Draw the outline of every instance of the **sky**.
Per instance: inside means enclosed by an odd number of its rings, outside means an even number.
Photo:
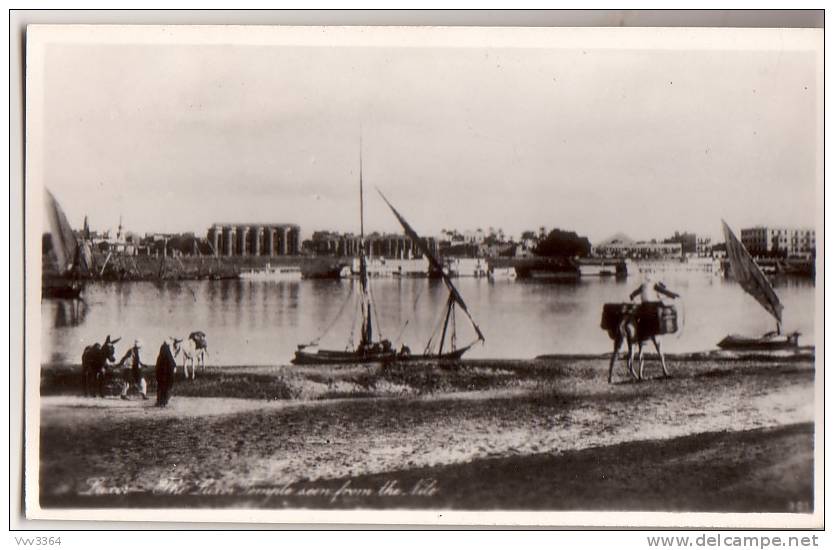
[[[44,105],[28,105],[43,112],[43,177],[76,227],[87,214],[94,229],[114,228],[121,217],[126,228],[140,233],[192,231],[202,235],[213,222],[298,223],[305,237],[320,229],[358,232],[360,135],[367,230],[399,231],[399,226],[373,189],[380,188],[419,233],[436,236],[442,229],[502,228],[509,236],[542,226],[576,231],[596,243],[620,231],[636,239],[666,238],[679,229],[719,237],[721,217],[736,228],[762,224],[814,227],[816,181],[820,173],[818,105],[821,83],[814,51],[687,49],[550,48],[470,47],[323,47],[278,45],[58,43],[46,47],[43,68]]]

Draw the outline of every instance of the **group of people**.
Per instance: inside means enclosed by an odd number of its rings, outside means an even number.
[[[140,355],[142,348],[142,342],[137,339],[133,345],[115,365],[116,369],[121,367],[123,382],[120,398],[128,401],[130,389],[136,388],[144,401],[148,399],[146,382],[143,369],[150,368],[150,365],[143,362]],[[157,397],[156,406],[166,407],[170,399],[171,388],[174,381],[176,366],[175,358],[168,341],[164,341],[160,348],[154,368],[157,385]]]

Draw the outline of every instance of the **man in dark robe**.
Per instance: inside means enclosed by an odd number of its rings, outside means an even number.
[[[173,383],[176,364],[175,360],[168,342],[166,341],[161,345],[156,363],[157,399],[156,405],[160,407],[167,406],[170,396],[170,390]]]

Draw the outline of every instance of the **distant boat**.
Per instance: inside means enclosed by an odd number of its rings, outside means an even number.
[[[301,280],[302,276],[302,272],[300,266],[277,266],[273,267],[268,262],[263,269],[253,269],[246,271],[240,273],[239,278],[244,280],[261,281],[284,281]]]
[[[729,350],[776,350],[798,348],[799,331],[786,334],[782,334],[782,316],[783,306],[768,279],[741,242],[737,238],[725,221],[722,220],[728,259],[731,269],[732,276],[741,286],[750,295],[776,320],[776,331],[769,332],[759,337],[754,337],[730,334],[718,343],[719,348]]]
[[[490,280],[513,280],[517,278],[517,274],[514,267],[493,267],[495,266],[489,268],[488,272],[488,276]]]
[[[52,253],[54,254],[57,271],[52,273],[43,266],[42,283],[42,298],[75,299],[81,297],[84,289],[84,283],[80,276],[83,270],[87,268],[89,262],[82,246],[78,241],[62,209],[56,199],[48,189],[44,189],[45,203],[45,215],[49,231]]]

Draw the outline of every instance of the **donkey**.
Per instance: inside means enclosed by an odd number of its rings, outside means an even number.
[[[182,365],[185,379],[189,379],[189,364],[191,367],[191,380],[195,379],[197,365],[200,365],[201,371],[205,372],[205,360],[208,354],[206,335],[201,331],[196,331],[189,334],[185,340],[172,337],[174,359],[182,354]]]
[[[621,316],[618,322],[609,322],[607,328],[609,335],[615,343],[609,365],[608,384],[612,383],[613,369],[623,343],[627,343],[628,353],[627,365],[630,373],[634,379],[642,381],[644,368],[643,347],[646,342],[652,341],[659,355],[664,377],[670,377],[662,351],[660,340],[656,334],[644,331],[638,322],[638,311],[637,306],[618,312]],[[636,373],[633,366],[635,344],[637,344],[638,352],[639,369]]]
[[[100,397],[104,397],[104,385],[107,363],[110,362],[115,362],[115,345],[122,337],[112,340],[108,334],[103,344],[96,343],[85,348],[82,354],[82,388],[85,397],[91,396],[95,397],[97,392]]]

